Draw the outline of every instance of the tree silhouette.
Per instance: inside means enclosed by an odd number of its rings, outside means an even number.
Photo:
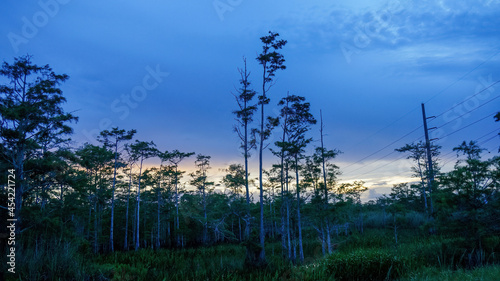
[[[67,74],[56,74],[49,65],[39,66],[31,63],[31,56],[27,56],[15,58],[13,64],[4,62],[0,71],[0,75],[8,79],[8,85],[0,85],[0,114],[2,122],[0,124],[0,137],[2,144],[1,156],[8,162],[15,171],[16,180],[15,201],[15,216],[18,221],[15,232],[19,233],[22,220],[20,216],[24,198],[31,188],[26,184],[29,179],[29,171],[25,170],[26,162],[41,156],[40,152],[51,149],[68,141],[65,136],[72,133],[72,129],[66,124],[78,120],[72,114],[64,112],[62,105],[66,100],[58,86],[69,78]]]
[[[156,146],[152,141],[148,142],[140,141],[136,140],[135,143],[130,145],[132,157],[139,163],[139,174],[138,181],[137,194],[136,223],[135,244],[135,248],[136,252],[139,249],[140,241],[139,231],[140,227],[140,191],[142,174],[143,162],[147,159],[156,156],[158,151],[157,151]]]
[[[277,52],[287,44],[287,40],[277,40],[279,34],[269,31],[269,35],[259,38],[263,44],[262,53],[258,55],[257,59],[263,70],[262,93],[258,97],[258,103],[261,109],[261,117],[259,129],[254,129],[252,133],[258,134],[259,142],[259,182],[260,216],[260,226],[259,237],[261,250],[259,256],[260,262],[265,264],[265,240],[264,217],[263,179],[263,152],[265,147],[264,143],[270,136],[272,129],[277,126],[278,122],[277,118],[265,118],[264,106],[270,102],[270,100],[267,96],[267,93],[273,84],[276,71],[286,69],[284,56]]]
[[[119,143],[124,141],[131,140],[133,136],[137,131],[135,130],[126,131],[122,129],[121,130],[116,127],[111,130],[112,131],[107,130],[100,132],[100,141],[106,146],[111,148],[114,152],[114,165],[113,176],[111,206],[111,211],[110,234],[110,246],[112,253],[114,250],[114,209],[115,191],[117,171],[119,163],[118,161],[119,155],[118,151]]]

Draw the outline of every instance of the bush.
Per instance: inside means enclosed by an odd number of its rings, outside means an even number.
[[[16,254],[17,260],[16,274],[9,277],[16,276],[16,280],[80,280],[84,279],[84,266],[81,260],[77,258],[77,247],[69,242],[62,242],[50,241],[43,247],[27,249],[21,245],[19,246]]]
[[[405,261],[401,258],[387,250],[371,248],[367,249],[358,249],[348,253],[336,253],[327,257],[323,263],[326,270],[327,274],[332,275],[335,279],[341,281],[360,280],[389,280],[400,277],[405,270]]]

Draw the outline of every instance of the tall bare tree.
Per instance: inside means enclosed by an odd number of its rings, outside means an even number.
[[[111,130],[105,130],[101,132],[99,140],[106,146],[110,148],[114,151],[114,166],[112,188],[111,208],[110,235],[110,246],[112,253],[114,250],[114,206],[115,192],[117,171],[119,163],[119,153],[118,151],[119,147],[119,143],[124,141],[131,140],[133,136],[137,131],[135,130],[126,131],[122,129],[121,130],[116,127]]]
[[[304,262],[302,231],[301,212],[300,205],[301,201],[300,192],[300,181],[299,176],[300,160],[302,159],[304,150],[308,144],[312,141],[312,138],[308,138],[306,134],[309,130],[311,125],[315,124],[317,122],[310,112],[310,103],[306,102],[304,97],[293,95],[288,95],[277,104],[282,106],[281,113],[282,116],[286,115],[287,121],[286,137],[283,146],[286,150],[293,160],[293,167],[295,171],[297,206],[297,221],[299,241],[299,254],[300,262]]]
[[[191,156],[196,153],[192,152],[187,153],[178,151],[179,150],[175,150],[171,152],[166,151],[158,154],[158,155],[162,162],[168,161],[170,163],[174,166],[174,182],[175,190],[174,188],[175,198],[174,197],[175,203],[176,212],[175,221],[175,226],[176,232],[179,232],[180,225],[179,220],[179,195],[178,191],[179,177],[182,173],[178,171],[178,167],[182,160]],[[179,233],[177,233],[177,244],[179,247],[180,241]]]
[[[140,229],[140,192],[141,182],[143,163],[146,159],[153,157],[157,155],[157,151],[156,146],[152,141],[148,142],[140,141],[136,140],[133,144],[130,145],[132,156],[139,164],[139,172],[137,192],[136,224],[135,243],[135,250],[138,251],[140,244],[140,235],[139,237]]]
[[[195,164],[198,168],[195,172],[191,173],[192,180],[191,184],[196,187],[202,196],[203,216],[203,243],[206,244],[208,243],[208,228],[207,205],[207,188],[215,183],[209,182],[208,179],[207,172],[210,167],[210,156],[202,155],[203,154],[198,154],[196,159]]]
[[[324,241],[326,235],[326,242],[328,253],[332,253],[332,248],[330,234],[330,224],[328,215],[329,213],[329,190],[333,189],[333,187],[329,185],[327,180],[328,170],[328,161],[333,159],[342,152],[338,150],[326,150],[324,143],[324,127],[322,115],[322,111],[320,109],[320,147],[316,147],[316,149],[314,157],[316,162],[320,162],[322,166],[323,185],[324,197],[325,226],[323,232],[326,234],[322,237]],[[338,173],[338,167],[335,165],[331,165],[331,171],[334,178]]]
[[[245,176],[245,182],[247,210],[247,216],[245,219],[245,237],[249,239],[250,231],[250,203],[249,186],[248,159],[250,156],[250,150],[256,147],[255,138],[249,139],[249,125],[253,120],[253,116],[258,107],[254,104],[252,104],[252,100],[256,93],[255,91],[250,88],[250,84],[249,78],[250,74],[247,70],[246,58],[244,58],[244,69],[238,69],[240,76],[240,83],[241,87],[239,90],[239,94],[235,96],[239,108],[240,109],[232,112],[237,116],[236,120],[237,124],[234,128],[234,130],[238,135],[241,141],[241,148],[243,149]]]
[[[263,48],[262,53],[258,55],[257,59],[263,70],[262,75],[263,79],[262,84],[262,93],[258,97],[258,105],[260,105],[261,117],[259,129],[254,129],[253,132],[258,135],[259,141],[259,188],[260,210],[260,226],[259,237],[261,250],[260,251],[259,258],[261,263],[265,263],[265,240],[264,217],[264,213],[263,166],[263,152],[265,148],[264,142],[269,138],[273,128],[279,124],[277,118],[265,117],[264,106],[270,102],[267,93],[274,83],[274,79],[276,71],[286,69],[284,56],[277,52],[286,45],[287,41],[278,39],[279,34],[270,31],[268,36],[261,37],[260,39],[263,44]]]

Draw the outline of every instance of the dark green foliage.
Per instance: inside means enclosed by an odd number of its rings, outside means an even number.
[[[390,280],[400,277],[404,271],[404,261],[400,257],[385,249],[369,248],[360,248],[360,249],[347,253],[335,253],[327,257],[324,262],[324,266],[326,267],[327,273],[333,275],[336,280],[343,281],[353,281],[357,280],[361,281],[376,280]]]
[[[5,163],[1,166],[7,166],[14,171],[15,179],[15,218],[19,221],[16,225],[16,233],[20,233],[21,227],[25,227],[21,213],[24,198],[33,195],[36,186],[40,186],[40,176],[43,180],[48,175],[44,172],[51,161],[43,161],[49,151],[54,151],[60,148],[70,140],[66,137],[72,133],[72,128],[68,126],[68,123],[77,121],[78,118],[69,113],[64,112],[62,105],[67,101],[58,86],[69,78],[67,74],[56,74],[48,65],[38,66],[32,63],[31,58],[28,54],[27,56],[15,58],[13,64],[4,62],[0,70],[0,76],[7,79],[7,84],[0,84],[0,160]],[[40,169],[30,169],[26,166],[35,167],[40,166]],[[42,176],[36,173],[42,171]],[[51,183],[52,178],[47,182]],[[47,183],[42,181],[42,185]]]
[[[106,273],[105,277],[114,280],[231,280],[275,280],[268,277],[284,270],[282,261],[271,258],[270,264],[270,268],[262,268],[258,270],[248,268],[244,265],[245,253],[245,247],[237,245],[225,245],[206,248],[189,249],[179,250],[160,250],[154,252],[150,250],[142,250],[135,252],[121,253],[119,252],[104,256],[100,256],[93,260],[92,275],[98,275],[99,272]]]

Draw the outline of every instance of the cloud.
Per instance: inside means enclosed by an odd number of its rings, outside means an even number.
[[[373,188],[368,190],[368,194],[367,199],[369,200],[376,199],[384,194],[380,193],[378,193],[376,189]]]
[[[317,50],[328,51],[333,47],[338,47],[341,42],[348,44],[358,50],[367,50],[394,49],[432,42],[436,45],[453,47],[457,38],[461,38],[473,45],[482,45],[488,42],[499,42],[497,35],[500,18],[497,14],[500,10],[499,1],[478,1],[389,1],[374,7],[359,9],[346,8],[333,5],[310,6],[301,11],[297,11],[277,20],[284,27],[294,27],[290,35],[293,41],[308,45]]]

